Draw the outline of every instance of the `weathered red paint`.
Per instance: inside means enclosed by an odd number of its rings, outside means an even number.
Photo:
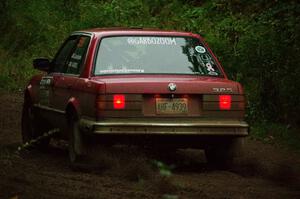
[[[149,110],[155,108],[155,97],[171,94],[167,87],[170,82],[177,83],[177,90],[171,93],[174,95],[183,96],[190,99],[192,104],[198,107],[189,107],[192,111],[188,114],[192,117],[198,117],[202,116],[209,117],[225,117],[240,118],[244,113],[244,101],[237,102],[233,107],[238,107],[237,111],[221,113],[214,107],[218,107],[218,103],[213,101],[208,101],[202,102],[202,95],[217,95],[222,94],[237,95],[243,95],[243,91],[242,87],[239,83],[229,80],[219,62],[201,36],[192,33],[172,31],[132,29],[91,29],[87,30],[75,32],[72,35],[82,35],[80,34],[90,35],[90,41],[82,71],[78,76],[59,73],[52,73],[34,76],[26,89],[30,94],[33,103],[38,106],[46,107],[51,110],[61,113],[65,112],[68,106],[74,107],[78,115],[83,118],[89,118],[92,120],[99,120],[105,117],[126,117],[126,115],[133,117],[155,117],[155,110]],[[109,36],[121,36],[123,35],[132,35],[173,36],[194,37],[199,39],[205,46],[217,62],[217,66],[223,75],[222,77],[215,77],[188,75],[148,75],[144,74],[138,75],[113,75],[93,76],[93,70],[95,57],[102,38]],[[100,103],[104,110],[99,110],[99,96],[114,94],[132,95],[136,94],[141,95],[147,95],[144,99],[144,104],[149,100],[149,106],[140,104],[143,102],[139,101],[129,100],[129,107],[135,107],[135,110],[127,113],[125,106],[125,111],[121,112],[113,112],[106,107],[111,106],[112,100],[105,100]],[[40,95],[46,90],[41,90],[41,81],[45,76],[49,77],[53,82],[47,88],[46,96],[48,96],[49,103],[41,104]],[[144,106],[145,111],[141,112]],[[207,109],[202,108],[207,105]]]

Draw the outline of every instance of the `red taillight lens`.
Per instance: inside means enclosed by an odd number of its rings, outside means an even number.
[[[113,103],[114,109],[124,109],[125,107],[125,96],[123,95],[114,95],[113,98]]]
[[[231,108],[231,95],[219,95],[219,108],[222,110],[230,110]]]

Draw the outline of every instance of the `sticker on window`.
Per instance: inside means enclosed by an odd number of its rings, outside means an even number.
[[[129,69],[124,68],[120,69],[112,69],[100,70],[99,73],[104,74],[115,74],[130,73],[144,73],[144,69]]]
[[[206,49],[202,46],[196,46],[195,49],[198,53],[205,53],[206,51]]]
[[[127,40],[128,44],[131,45],[177,45],[176,40],[175,38],[165,37],[129,37]]]
[[[206,63],[206,65],[207,71],[212,72],[216,71],[215,70],[212,65],[211,63]]]
[[[76,62],[69,62],[68,66],[72,68],[77,68],[78,67],[78,63]]]
[[[217,72],[213,71],[209,71],[208,73],[209,75],[218,76],[219,74]]]
[[[82,56],[75,53],[73,53],[73,55],[71,57],[72,59],[81,60]]]

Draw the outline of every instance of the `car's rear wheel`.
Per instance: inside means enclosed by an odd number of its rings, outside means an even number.
[[[82,133],[79,127],[79,118],[74,114],[72,114],[68,119],[68,125],[69,145],[69,158],[70,164],[73,169],[84,169],[88,165],[87,150],[87,145],[85,141]]]
[[[206,158],[209,165],[214,167],[221,168],[226,167],[230,167],[234,165],[234,161],[236,157],[237,158],[242,155],[244,142],[244,138],[242,136],[238,138],[225,139],[220,143],[214,144],[206,148],[205,151]]]
[[[48,146],[50,142],[50,138],[48,137],[42,137],[43,133],[44,133],[48,130],[46,125],[44,123],[38,116],[34,114],[32,103],[27,99],[25,99],[23,106],[22,115],[22,119],[21,123],[22,127],[22,140],[25,145],[25,143],[29,143],[32,141],[36,141],[31,144],[30,147],[37,147],[40,149],[46,149]]]

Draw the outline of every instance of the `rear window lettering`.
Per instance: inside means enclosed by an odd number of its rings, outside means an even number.
[[[123,68],[121,69],[112,69],[100,70],[99,73],[102,74],[123,74],[138,73],[144,73],[144,70],[142,69],[131,69]]]
[[[128,44],[131,45],[177,45],[176,40],[175,38],[165,37],[129,37],[127,40]]]

